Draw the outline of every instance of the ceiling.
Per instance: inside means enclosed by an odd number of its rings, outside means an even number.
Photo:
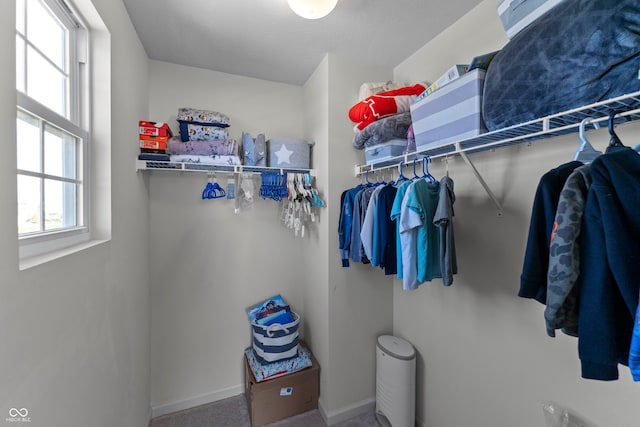
[[[395,67],[436,35],[478,4],[481,0],[450,0],[444,1],[410,0],[339,0],[335,10],[325,18],[309,20],[298,17],[289,8],[286,0],[123,0],[149,58],[162,61],[277,82],[298,85],[303,85],[322,60],[326,53],[348,56],[370,65]]]

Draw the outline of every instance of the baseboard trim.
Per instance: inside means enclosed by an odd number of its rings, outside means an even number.
[[[151,417],[153,418],[175,412],[214,402],[231,397],[239,395],[244,393],[244,385],[239,385],[224,389],[178,401],[167,403],[151,407]]]
[[[328,413],[322,404],[322,401],[319,401],[318,408],[323,419],[328,426],[332,426],[338,423],[366,412],[375,410],[375,398],[370,398],[342,408],[339,410]]]

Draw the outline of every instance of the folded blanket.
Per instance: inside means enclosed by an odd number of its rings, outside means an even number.
[[[173,155],[177,154],[200,155],[208,156],[213,155],[225,155],[238,156],[238,142],[234,139],[230,139],[206,141],[190,141],[182,142],[179,137],[172,137],[167,141],[166,153]]]
[[[358,149],[387,142],[393,139],[407,139],[408,130],[412,123],[411,118],[411,113],[408,111],[402,113],[386,117],[382,119],[373,122],[360,131],[356,130],[356,134],[353,141],[353,146]]]
[[[301,345],[298,348],[298,356],[285,360],[262,364],[256,359],[253,348],[247,348],[245,351],[246,358],[257,382],[275,378],[289,374],[312,366],[311,353]]]
[[[358,100],[361,101],[371,96],[379,93],[388,91],[400,88],[406,85],[398,82],[389,81],[385,82],[370,82],[362,84],[359,90]]]
[[[229,117],[224,114],[214,111],[202,110],[191,108],[179,108],[177,118],[178,121],[192,122],[202,124],[214,124],[219,127],[229,127]]]
[[[142,153],[138,155],[138,160],[151,161],[160,161],[167,162],[170,160],[170,156],[166,154],[156,153]]]
[[[409,111],[410,107],[416,96],[422,93],[426,88],[423,84],[416,84],[414,85],[378,93],[367,98],[351,107],[349,111],[349,117],[353,122],[357,123],[357,129],[361,130],[375,121],[385,117]]]
[[[183,163],[204,164],[221,165],[232,166],[241,164],[239,156],[227,155],[211,155],[207,156],[203,155],[170,155],[170,162]]]
[[[226,127],[220,127],[216,125],[199,124],[195,123],[179,121],[180,137],[183,142],[190,141],[201,141],[224,140],[229,138],[229,134]]]

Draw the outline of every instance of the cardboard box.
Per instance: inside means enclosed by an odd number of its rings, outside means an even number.
[[[297,372],[273,379],[260,382],[257,382],[245,356],[245,393],[248,404],[252,427],[260,426],[318,408],[319,388],[319,366],[315,358],[311,355],[312,366]]]
[[[156,122],[148,121],[139,121],[139,134],[144,135],[168,137],[172,136],[172,132],[170,128],[167,123]]]
[[[157,150],[162,150],[162,151],[166,150],[167,144],[169,137],[167,136],[157,136],[143,135],[139,135],[139,144],[140,148],[146,149]]]

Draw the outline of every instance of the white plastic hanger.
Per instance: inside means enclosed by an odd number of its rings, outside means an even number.
[[[582,120],[579,126],[579,138],[580,144],[574,155],[573,160],[582,162],[586,164],[591,162],[603,153],[594,148],[587,139],[584,134],[586,123],[593,119],[589,117]],[[596,122],[592,122],[595,129],[599,129],[599,124]]]

